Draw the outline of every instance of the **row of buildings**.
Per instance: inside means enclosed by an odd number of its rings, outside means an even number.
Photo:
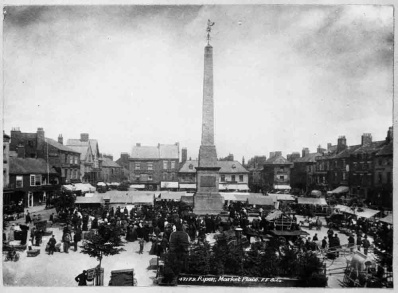
[[[69,139],[65,145],[61,134],[57,140],[45,137],[44,128],[38,128],[36,133],[22,133],[19,128],[13,128],[10,135],[3,133],[3,203],[6,204],[22,202],[27,207],[44,203],[47,199],[52,197],[60,189],[61,185],[85,182],[95,185],[98,181],[117,182],[128,178],[128,171],[114,162],[112,156],[102,155],[99,150],[98,140],[90,139],[88,133],[82,133],[79,139]]]
[[[390,127],[384,140],[378,141],[372,141],[372,134],[366,133],[362,135],[360,145],[348,145],[345,135],[338,137],[336,145],[328,144],[326,150],[319,145],[316,152],[310,153],[309,148],[303,148],[302,153],[295,152],[284,157],[281,152],[271,152],[269,158],[261,165],[246,166],[249,171],[249,186],[251,190],[256,192],[274,189],[295,189],[302,193],[308,193],[315,190],[326,192],[338,189],[341,193],[368,200],[374,204],[390,207],[392,206],[393,170],[393,128]]]
[[[59,185],[81,182],[88,182],[94,185],[99,181],[110,182],[128,180],[135,189],[156,190],[162,189],[196,191],[196,169],[199,161],[187,159],[187,148],[180,149],[179,143],[171,144],[159,144],[155,146],[144,146],[138,143],[132,148],[132,153],[121,153],[119,160],[113,161],[113,156],[99,153],[98,140],[88,138],[88,134],[81,134],[80,139],[69,139],[64,146],[61,134],[56,141],[45,137],[43,128],[39,128],[36,133],[23,133],[18,129],[12,129],[11,136],[3,135],[4,143],[3,168],[5,203],[23,199],[26,206],[37,204],[44,201]],[[318,147],[316,152],[312,153],[305,147],[301,153],[295,152],[284,157],[280,151],[271,152],[268,159],[261,155],[260,160],[249,160],[247,165],[242,159],[242,164],[235,160],[231,154],[225,158],[219,159],[218,164],[220,168],[220,191],[240,191],[265,192],[273,190],[294,190],[303,193],[319,190],[325,192],[338,188],[347,193],[369,200],[387,207],[391,206],[392,196],[393,127],[388,130],[386,139],[381,141],[373,141],[371,134],[363,134],[361,144],[349,146],[344,136],[338,137],[336,145],[328,144],[326,149]]]

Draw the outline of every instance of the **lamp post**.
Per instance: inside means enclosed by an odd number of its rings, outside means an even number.
[[[235,233],[237,240],[237,244],[239,247],[240,261],[241,273],[243,276],[243,252],[241,240],[242,233],[243,229],[239,226],[235,228]]]

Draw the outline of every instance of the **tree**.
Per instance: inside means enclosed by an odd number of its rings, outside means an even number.
[[[89,234],[88,238],[83,241],[82,249],[80,252],[84,254],[87,254],[91,257],[95,257],[99,262],[99,270],[101,267],[101,263],[104,256],[114,255],[118,254],[122,251],[126,251],[122,248],[117,248],[123,245],[120,234],[121,231],[119,227],[108,225],[100,225],[97,234]]]

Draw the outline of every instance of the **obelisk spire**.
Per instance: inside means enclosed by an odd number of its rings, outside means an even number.
[[[204,67],[203,90],[202,120],[202,128],[201,147],[199,153],[199,166],[207,166],[212,167],[216,166],[217,157],[215,145],[214,140],[214,103],[213,80],[213,47],[209,44],[211,28],[215,23],[208,20],[207,27],[207,39],[208,43],[204,49]]]

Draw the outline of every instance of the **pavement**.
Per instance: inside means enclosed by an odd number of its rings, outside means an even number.
[[[40,249],[40,254],[35,257],[27,257],[27,251],[20,252],[20,260],[17,262],[4,262],[4,254],[3,257],[3,284],[6,286],[44,286],[48,287],[55,286],[69,287],[78,286],[74,278],[84,270],[93,268],[99,264],[97,260],[79,252],[80,248],[75,253],[72,249],[68,254],[56,252],[52,255],[48,255],[45,251],[45,246],[51,236],[43,237],[43,244],[39,247],[34,247],[34,249]],[[151,242],[145,243],[144,254],[138,254],[139,248],[138,240],[134,242],[126,242],[124,247],[125,251],[121,252],[120,254],[103,258],[102,263],[104,270],[104,285],[107,286],[109,282],[112,270],[134,269],[137,281],[137,285],[141,287],[155,286],[153,280],[156,274],[155,270],[149,269],[149,261],[156,256],[148,255],[151,247]],[[342,272],[351,258],[350,252],[345,253],[341,253],[339,258],[332,260],[325,259],[328,277],[328,287],[335,288],[341,288],[341,282],[344,276]],[[317,233],[319,240],[326,236],[328,228],[324,226],[319,230],[314,229],[310,230],[307,227],[301,228],[309,233],[311,238]],[[53,231],[57,242],[60,242],[62,234],[62,229],[55,226],[46,229]],[[34,211],[34,213],[40,213],[43,219],[48,219],[54,209],[45,210],[43,206],[43,209]],[[342,245],[347,244],[347,236],[336,231],[339,236]],[[21,218],[13,222],[18,224],[25,223],[25,219]],[[211,234],[206,236],[210,242],[214,242],[214,235]],[[330,276],[329,273],[337,273]],[[299,221],[302,219],[297,217]]]

